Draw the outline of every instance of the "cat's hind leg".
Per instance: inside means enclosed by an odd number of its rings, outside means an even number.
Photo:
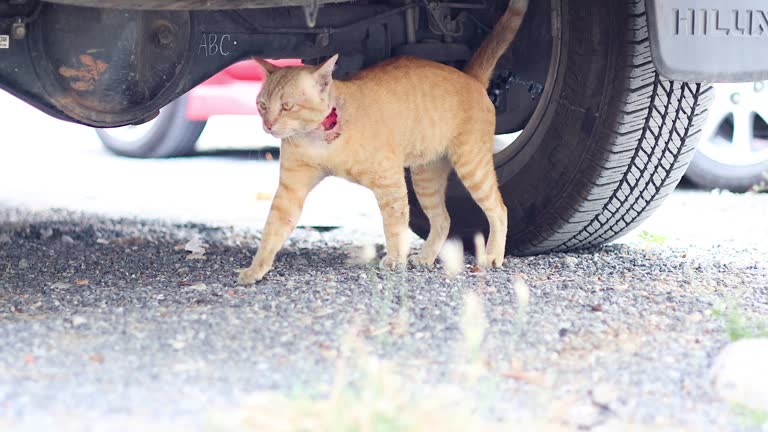
[[[411,168],[411,180],[419,203],[429,221],[430,227],[429,234],[421,250],[418,254],[411,257],[411,262],[415,265],[424,265],[429,266],[433,264],[448,236],[450,225],[450,217],[446,208],[445,198],[447,181],[451,166],[447,158],[442,158],[427,164]]]
[[[493,133],[473,133],[469,132],[459,136],[454,144],[449,150],[450,159],[458,176],[472,197],[485,214],[488,220],[490,230],[486,247],[487,262],[478,264],[496,267],[501,267],[504,259],[508,220],[506,207],[499,192],[497,179],[493,162],[492,145]]]

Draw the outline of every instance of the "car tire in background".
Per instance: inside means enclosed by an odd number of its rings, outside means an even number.
[[[768,82],[755,82],[753,83],[721,84],[713,85],[714,100],[709,112],[696,153],[686,173],[687,178],[699,187],[725,189],[737,192],[747,191],[767,180],[765,176],[768,172]]]
[[[673,190],[684,174],[693,154],[711,97],[710,86],[670,81],[658,75],[651,58],[644,0],[598,0],[587,2],[552,0],[551,5],[553,49],[541,99],[526,126],[515,140],[494,156],[501,193],[508,209],[507,254],[530,254],[578,249],[598,245],[621,236],[646,219]],[[451,235],[462,238],[468,246],[476,232],[488,233],[488,221],[455,176],[451,174],[447,195],[447,204],[451,219]],[[428,235],[429,223],[411,190],[411,227],[421,237]]]
[[[123,156],[139,158],[164,158],[186,156],[195,154],[195,144],[206,126],[206,121],[192,121],[186,118],[187,95],[179,98],[160,110],[159,114],[155,119],[140,125],[106,129],[97,129],[96,132],[100,139],[107,149],[116,154]]]

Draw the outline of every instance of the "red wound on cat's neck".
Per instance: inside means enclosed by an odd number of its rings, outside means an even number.
[[[337,119],[338,117],[336,111],[336,110],[335,106],[322,122],[321,125],[324,129],[324,130],[329,131],[334,128],[337,124]]]

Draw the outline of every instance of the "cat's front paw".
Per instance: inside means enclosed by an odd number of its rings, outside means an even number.
[[[421,253],[415,254],[417,255],[412,255],[409,259],[410,263],[414,266],[419,267],[430,267],[434,266],[435,258],[426,256]]]
[[[504,260],[504,255],[503,250],[501,253],[488,254],[482,262],[477,263],[482,267],[498,268],[502,268]]]
[[[382,258],[379,264],[380,268],[392,270],[404,270],[406,266],[406,261],[405,257],[401,258],[394,257],[389,254]]]
[[[267,266],[252,266],[248,268],[239,271],[238,284],[243,285],[251,285],[258,281],[260,281],[269,270],[270,268]]]

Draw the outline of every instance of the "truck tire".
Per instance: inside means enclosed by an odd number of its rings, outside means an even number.
[[[513,143],[494,156],[500,189],[508,210],[507,254],[535,254],[556,251],[566,251],[599,245],[616,238],[634,228],[650,215],[673,190],[683,175],[693,155],[712,95],[707,85],[665,80],[657,73],[651,59],[644,0],[598,0],[587,2],[552,0],[552,54],[542,97],[528,123]],[[465,240],[466,245],[477,232],[488,233],[488,224],[484,215],[452,173],[447,193],[447,204],[451,219],[451,235]],[[429,224],[411,190],[411,228],[423,238],[428,234]]]
[[[188,156],[195,154],[195,146],[206,125],[206,121],[193,121],[186,118],[187,95],[179,98],[160,110],[160,114],[154,119],[142,125],[108,129],[96,129],[96,133],[106,148],[117,155],[136,158],[166,158]]]

